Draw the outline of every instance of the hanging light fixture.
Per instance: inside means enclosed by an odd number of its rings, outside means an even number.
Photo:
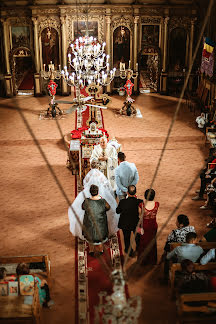
[[[77,88],[82,88],[89,85],[93,83],[100,85],[106,86],[110,84],[114,78],[116,69],[115,68],[110,70],[109,60],[109,56],[104,53],[106,43],[105,42],[101,45],[97,39],[91,36],[84,36],[77,39],[70,45],[70,49],[68,55],[68,63],[69,69],[66,65],[62,71],[63,78],[66,83],[70,86],[74,86]]]

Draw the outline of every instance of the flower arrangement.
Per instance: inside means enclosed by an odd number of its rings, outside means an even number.
[[[126,89],[124,87],[120,87],[118,90],[118,92],[120,96],[124,96],[125,94]]]

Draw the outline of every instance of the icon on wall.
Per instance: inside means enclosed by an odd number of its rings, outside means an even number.
[[[12,41],[12,48],[22,46],[30,47],[30,30],[29,26],[13,26],[11,27]]]

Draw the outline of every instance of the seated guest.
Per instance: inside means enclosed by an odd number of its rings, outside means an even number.
[[[182,260],[187,259],[192,260],[190,261],[196,262],[202,254],[204,252],[203,249],[195,244],[197,240],[197,234],[193,232],[191,232],[186,235],[186,243],[182,243],[181,246],[177,246],[177,247],[167,254],[166,258],[169,260],[171,259],[175,259],[176,262],[180,263]]]
[[[0,283],[7,283],[6,276],[6,268],[2,267],[0,267]]]
[[[144,257],[142,261],[142,257],[143,253],[147,248],[148,250],[148,245],[154,240],[156,235],[158,226],[157,224],[156,217],[158,210],[159,206],[159,202],[155,201],[154,202],[155,195],[155,191],[152,189],[148,189],[147,191],[146,189],[144,196],[147,201],[146,200],[145,206],[143,202],[140,207],[142,208],[143,219],[141,221],[141,229],[143,229],[143,235],[138,234],[136,235],[140,235],[140,239],[138,251],[138,260],[142,265],[151,264],[156,264],[157,262],[157,248],[156,239],[152,247]]]
[[[209,117],[205,116],[205,113],[201,113],[201,115],[196,118],[196,123],[197,121],[198,127],[199,129],[204,131],[205,133],[205,128],[207,121],[208,123],[208,118]]]
[[[7,276],[7,271],[5,267],[0,267],[0,283],[8,283],[8,281],[14,281],[15,279],[15,275]]]
[[[128,252],[130,245],[130,240],[131,232],[135,233],[137,225],[139,221],[139,215],[141,212],[141,208],[140,210],[139,205],[143,201],[137,198],[136,197],[136,186],[132,185],[128,187],[128,197],[125,199],[120,200],[118,207],[116,209],[116,213],[120,214],[120,216],[118,226],[122,230],[124,238],[125,248],[125,253],[129,253]],[[136,235],[136,249],[138,249],[139,243],[139,237],[140,236]],[[132,251],[131,249],[130,256],[134,256],[133,250]]]
[[[50,297],[49,288],[47,283],[46,280],[42,279],[42,280],[37,276],[33,275],[37,284],[38,289],[39,297],[40,304],[44,306],[45,307],[49,307],[54,304]],[[16,272],[16,273],[18,277],[22,275],[29,275],[30,273],[29,265],[25,263],[20,263],[17,265]]]
[[[208,170],[208,163],[216,163],[216,150],[213,151],[211,151],[211,153],[209,157],[206,161],[206,167],[201,171],[200,176],[201,183],[200,188],[198,192],[198,195],[192,198],[192,200],[205,200],[203,196],[205,192],[206,186],[212,180],[216,177],[216,165],[212,164]]]
[[[210,261],[214,261],[216,257],[216,253],[214,248],[212,249],[211,249],[206,253],[208,254],[206,254],[201,258],[200,263],[200,264],[204,265],[208,263]]]
[[[197,293],[204,292],[209,290],[209,278],[203,271],[197,272],[194,271],[194,264],[191,260],[187,259],[184,259],[181,263],[182,272],[179,275],[177,283],[177,291],[179,294],[190,293]]]
[[[208,185],[206,189],[207,193],[207,199],[204,205],[199,208],[203,209],[207,209],[215,206],[216,192],[216,178],[211,181],[211,184]]]
[[[168,252],[170,251],[170,246],[169,244],[173,242],[182,242],[182,243],[186,242],[186,235],[190,232],[194,232],[195,234],[195,229],[193,226],[189,226],[189,220],[187,216],[183,214],[179,214],[177,218],[176,223],[177,228],[172,231],[168,236],[166,244],[164,248],[165,251]]]

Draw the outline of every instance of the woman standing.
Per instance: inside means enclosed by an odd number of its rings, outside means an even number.
[[[151,264],[156,264],[157,262],[157,247],[156,240],[153,244],[149,251],[148,252],[149,247],[148,247],[151,242],[155,237],[157,232],[158,225],[157,224],[156,217],[159,206],[159,202],[155,202],[154,200],[155,196],[155,191],[152,189],[148,189],[147,191],[146,189],[144,196],[146,201],[145,206],[143,201],[142,206],[142,213],[141,217],[144,217],[141,221],[141,231],[143,228],[143,235],[140,235],[140,241],[138,249],[138,260],[142,265]]]
[[[109,204],[98,194],[98,186],[94,185],[91,185],[90,190],[90,194],[91,194],[90,198],[86,198],[82,204],[82,209],[85,211],[83,223],[85,230],[83,234],[89,244],[89,251],[90,255],[94,255],[94,251],[95,252],[103,253],[103,249],[102,244],[108,240],[108,226],[107,217],[106,213],[110,208]]]
[[[70,225],[70,231],[73,235],[78,237],[83,240],[85,239],[83,235],[82,228],[83,221],[84,217],[84,211],[82,208],[82,204],[86,198],[90,198],[90,188],[92,184],[98,186],[99,190],[99,195],[106,200],[110,207],[109,211],[107,212],[108,222],[109,237],[115,234],[118,230],[118,224],[119,216],[116,212],[117,204],[115,199],[113,190],[108,180],[104,175],[104,174],[97,169],[97,164],[94,160],[91,164],[91,169],[88,173],[83,181],[84,189],[79,193],[74,201],[68,210],[68,213]]]

